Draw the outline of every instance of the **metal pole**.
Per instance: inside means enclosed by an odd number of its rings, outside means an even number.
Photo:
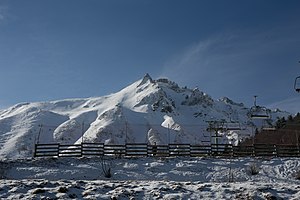
[[[168,123],[168,144],[170,144],[170,128]]]
[[[215,143],[216,141],[216,151],[219,152],[218,141],[218,129],[216,129],[215,134],[216,138]]]
[[[41,134],[43,125],[41,123],[40,128],[38,134],[37,140],[37,144],[39,144],[40,134]]]
[[[128,138],[127,133],[127,122],[125,122],[125,144],[127,144],[127,136]]]
[[[82,122],[82,142],[81,143],[85,142],[84,141],[84,122]]]
[[[256,107],[257,106],[256,101],[257,95],[254,95],[254,106]]]
[[[299,143],[298,132],[299,131],[295,130],[296,136],[296,142],[298,150],[298,157],[300,152],[299,146]]]
[[[298,147],[299,145],[299,140],[298,142],[299,137],[298,139],[298,133],[296,129],[295,131],[296,135],[295,133],[296,137],[296,143]]]

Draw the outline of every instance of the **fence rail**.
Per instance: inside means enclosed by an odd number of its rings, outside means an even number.
[[[202,145],[180,144],[158,145],[151,145],[142,143],[134,144],[135,143],[130,144],[118,145],[98,143],[86,143],[69,145],[56,143],[57,144],[35,144],[34,157],[80,157],[105,156],[128,157],[160,157],[183,156],[197,157],[208,156],[238,157],[256,156],[261,157],[300,157],[300,146],[294,145],[279,145],[261,144],[257,144],[250,146],[235,146],[222,144]]]

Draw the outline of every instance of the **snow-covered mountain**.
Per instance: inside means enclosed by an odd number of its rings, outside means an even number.
[[[226,138],[240,139],[252,135],[255,128],[262,125],[264,120],[254,120],[250,118],[250,108],[245,107],[243,103],[236,103],[226,97],[216,100],[196,88],[192,89],[184,87],[179,87],[176,83],[166,79],[153,80],[147,73],[142,79],[135,82],[117,93],[105,96],[81,99],[71,99],[47,102],[21,103],[0,112],[0,155],[7,157],[32,156],[35,143],[52,143],[56,142],[69,144],[85,142],[97,142],[121,144],[128,143],[147,143],[156,144],[179,143],[206,144],[211,142],[210,136],[211,132],[208,131],[209,123],[221,122],[222,126],[237,126],[244,130],[235,131],[223,130],[223,142],[228,142]],[[272,117],[266,124],[271,124],[279,117],[287,116],[289,113],[276,110],[271,112]]]

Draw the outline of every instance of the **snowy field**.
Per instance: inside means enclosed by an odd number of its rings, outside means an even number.
[[[175,199],[296,199],[300,199],[300,182],[296,179],[300,164],[300,159],[296,158],[238,158],[231,159],[205,158],[133,158],[107,159],[103,162],[100,158],[49,158],[45,159],[11,160],[1,160],[0,199]],[[112,178],[105,178],[102,169],[103,163],[107,168],[111,167]],[[257,171],[258,175],[252,175],[252,171]]]

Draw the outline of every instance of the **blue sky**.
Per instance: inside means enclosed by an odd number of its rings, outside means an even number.
[[[98,96],[106,95],[117,91],[142,77],[147,72],[154,78],[167,77],[182,86],[197,87],[215,98],[226,96],[238,102],[251,106],[254,95],[258,95],[258,104],[285,109],[295,112],[300,108],[300,95],[293,91],[293,83],[296,76],[300,76],[300,1],[296,0],[242,0],[180,0],[52,0],[29,0],[25,1],[9,0],[0,0],[0,108],[5,108],[19,102],[43,101],[70,98]]]

